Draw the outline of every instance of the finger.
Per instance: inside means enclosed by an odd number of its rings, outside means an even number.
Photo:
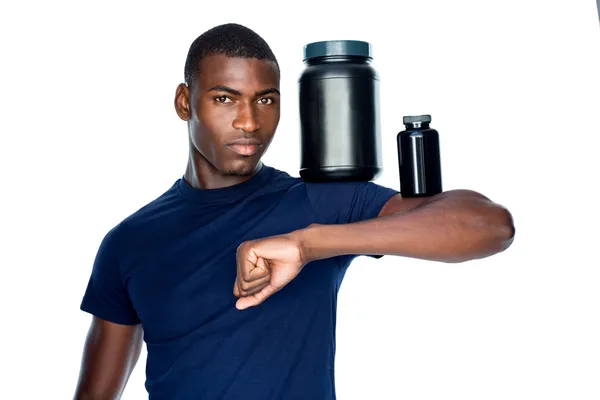
[[[269,275],[269,271],[268,264],[265,259],[261,257],[257,257],[255,263],[246,262],[243,264],[242,271],[242,275],[243,281],[248,282],[252,282],[256,280],[261,279]]]
[[[237,297],[239,298],[250,297],[262,291],[265,287],[269,285],[269,282],[267,282],[251,290],[242,292],[240,296]]]
[[[234,283],[234,288],[233,292],[235,297],[239,297],[240,296],[239,281],[239,280],[236,276],[236,279]]]
[[[274,286],[269,284],[265,287],[259,292],[250,296],[242,297],[236,302],[236,308],[239,310],[243,310],[249,307],[256,306],[260,304],[277,291]]]
[[[235,281],[233,286],[233,293],[235,297],[239,297],[251,295],[261,290],[270,283],[271,276],[269,272],[267,275],[251,282],[245,282],[238,276]]]
[[[269,284],[271,277],[269,273],[268,275],[262,278],[248,283],[242,281],[239,287],[239,291],[238,291],[241,296],[248,296],[257,293]]]
[[[254,249],[245,243],[242,243],[237,250],[237,264],[238,278],[241,276],[244,280],[249,281],[254,277],[250,277],[250,272],[255,266],[258,262],[258,257]]]

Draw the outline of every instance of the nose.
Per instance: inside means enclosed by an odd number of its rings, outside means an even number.
[[[257,119],[255,110],[252,104],[241,104],[238,108],[236,117],[233,122],[233,127],[236,129],[242,130],[246,132],[254,132],[259,129],[260,125],[258,119]]]

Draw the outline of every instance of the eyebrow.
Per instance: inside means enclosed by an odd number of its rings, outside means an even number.
[[[239,91],[234,89],[227,86],[222,85],[218,85],[209,89],[208,92],[213,91],[226,92],[237,96],[241,96],[243,94]],[[255,96],[263,96],[265,95],[274,93],[279,95],[280,93],[279,89],[274,88],[270,88],[255,93]]]

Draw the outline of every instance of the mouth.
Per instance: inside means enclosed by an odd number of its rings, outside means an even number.
[[[256,154],[259,150],[263,143],[255,139],[237,139],[226,146],[236,153],[243,156],[252,156]]]
[[[253,145],[235,144],[231,144],[227,146],[236,153],[243,156],[252,156],[256,154],[261,146],[262,145]]]

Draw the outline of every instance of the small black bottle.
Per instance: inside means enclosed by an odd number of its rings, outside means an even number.
[[[439,133],[435,130],[430,128],[431,115],[420,115],[418,116],[404,116],[403,121],[406,129],[398,134],[397,138],[400,188],[401,196],[406,197],[424,197],[436,195],[442,192],[441,160],[440,154]]]

